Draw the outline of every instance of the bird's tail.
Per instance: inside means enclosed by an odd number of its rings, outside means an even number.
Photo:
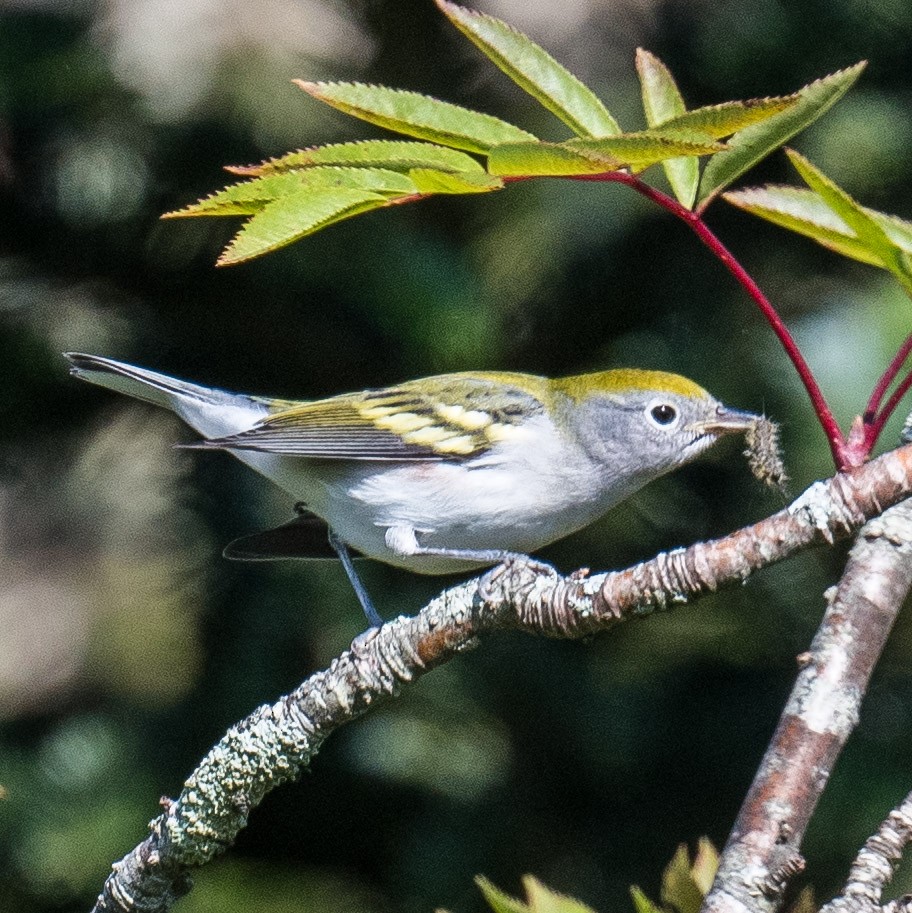
[[[246,429],[268,411],[265,404],[253,398],[195,384],[169,376],[99,356],[77,353],[65,353],[73,375],[90,382],[173,411],[206,437],[214,437]]]

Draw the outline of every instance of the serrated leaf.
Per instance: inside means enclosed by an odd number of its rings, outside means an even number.
[[[650,900],[642,891],[638,886],[630,886],[630,893],[634,905],[635,913],[667,913],[662,908]]]
[[[656,127],[686,112],[685,103],[674,79],[666,65],[656,56],[642,48],[636,48],[636,67],[641,86],[641,92],[647,124],[651,127]]]
[[[861,244],[880,260],[882,265],[896,277],[912,295],[912,269],[907,254],[896,245],[873,217],[866,212],[862,206],[805,158],[793,150],[786,150],[788,157],[808,186],[820,196],[828,207],[846,223]]]
[[[503,144],[492,148],[488,156],[488,169],[491,174],[504,177],[541,176],[566,176],[582,174],[595,174],[615,171],[625,166],[624,162],[607,155],[583,150],[574,150],[563,144],[537,142],[527,143]]]
[[[636,67],[640,81],[644,110],[648,126],[654,128],[673,118],[684,114],[686,110],[685,102],[670,71],[660,59],[642,48],[638,48],[636,54]],[[662,165],[675,196],[688,209],[693,205],[699,181],[699,162],[693,156],[663,160]]]
[[[663,873],[661,888],[661,898],[663,905],[674,907],[680,913],[698,913],[703,901],[703,895],[694,882],[691,873],[691,866],[686,844],[680,844],[675,854]]]
[[[522,880],[526,892],[529,910],[533,913],[595,913],[591,908],[572,897],[552,891],[532,876],[525,876]]]
[[[492,148],[487,156],[489,173],[505,177],[540,176],[564,176],[605,173],[628,167],[640,170],[667,159],[683,155],[692,156],[707,155],[726,147],[710,139],[703,140],[684,138],[679,134],[667,134],[662,131],[642,131],[603,139],[574,139],[561,143],[544,142],[504,144]]]
[[[416,185],[409,177],[394,171],[383,169],[320,166],[301,172],[292,172],[269,175],[232,185],[182,209],[164,214],[163,218],[252,215],[260,211],[271,202],[302,191],[344,188],[394,196],[403,196],[419,192]]]
[[[705,837],[701,837],[698,841],[697,852],[691,870],[691,875],[695,884],[704,897],[710,890],[718,870],[720,858],[719,853],[712,841]]]
[[[222,216],[251,215],[259,211],[267,204],[283,195],[297,191],[302,187],[299,175],[272,175],[231,185],[181,209],[164,213],[161,218],[177,218],[199,216]]]
[[[801,97],[797,94],[788,96],[772,97],[728,102],[694,109],[665,121],[661,126],[667,130],[679,129],[692,130],[716,138],[729,136],[750,126],[767,120],[777,114],[788,110],[798,104]]]
[[[875,219],[881,226],[891,240],[905,252],[912,254],[912,222],[906,220],[894,215],[880,212],[864,206],[864,211]]]
[[[367,140],[314,147],[300,150],[253,165],[245,166],[227,166],[225,170],[238,175],[258,176],[321,165],[344,165],[364,167],[380,167],[400,171],[407,171],[413,168],[433,168],[439,170],[457,172],[485,171],[480,163],[469,155],[451,148],[423,142],[390,140]]]
[[[677,131],[668,131],[663,124],[661,128],[623,134],[617,137],[601,139],[571,139],[562,144],[570,149],[592,155],[604,155],[621,161],[633,167],[645,167],[672,158],[682,156],[701,156],[719,153],[727,148],[725,144],[717,142],[707,137],[702,139],[693,134],[685,135]]]
[[[727,201],[740,208],[780,226],[808,237],[828,248],[843,255],[877,267],[883,267],[881,260],[859,241],[847,224],[830,209],[819,195],[808,189],[785,186],[768,185],[763,187],[726,192],[723,196]]]
[[[593,137],[614,136],[622,131],[605,106],[592,91],[527,36],[495,17],[459,6],[444,0],[436,0],[437,5],[457,28],[518,85],[580,136]]]
[[[729,142],[730,149],[714,157],[704,171],[699,190],[700,209],[704,208],[720,192],[754,165],[823,115],[856,81],[867,64],[863,61],[854,66],[834,73],[803,87],[797,92],[798,100],[794,106],[773,116],[761,123],[750,126],[734,134]]]
[[[503,143],[534,141],[535,137],[526,131],[501,119],[418,93],[359,83],[316,83],[294,80],[297,85],[314,97],[346,113],[383,127],[424,140],[476,153],[485,153],[493,146]]]
[[[365,191],[339,188],[333,189],[299,191],[271,202],[247,221],[216,262],[221,266],[235,264],[287,245],[330,224],[387,204],[389,197]]]
[[[479,173],[456,173],[427,168],[415,168],[408,171],[408,176],[420,193],[427,194],[435,193],[452,194],[482,193],[502,189],[504,185],[502,180],[483,172]]]
[[[482,892],[488,904],[495,913],[529,913],[529,907],[521,901],[506,894],[496,887],[492,883],[482,876],[477,876],[475,880]]]
[[[381,168],[363,168],[344,166],[317,166],[310,169],[292,174],[300,180],[301,188],[325,189],[336,187],[368,191],[392,195],[402,195],[416,192],[416,187],[408,176],[394,170]]]
[[[723,196],[728,202],[778,225],[804,235],[841,254],[876,267],[885,268],[882,260],[860,241],[850,226],[833,211],[819,194],[812,190],[783,185],[768,185],[761,187],[728,192]],[[912,223],[863,206],[863,212],[876,222],[894,245],[907,254],[912,255]]]

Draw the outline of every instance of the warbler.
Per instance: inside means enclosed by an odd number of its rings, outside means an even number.
[[[722,436],[755,428],[759,416],[727,408],[694,382],[667,372],[624,369],[553,379],[519,373],[475,372],[446,374],[314,401],[296,401],[224,392],[99,356],[67,353],[73,375],[172,410],[204,438],[189,447],[226,450],[273,481],[303,505],[297,518],[281,527],[237,540],[226,548],[227,557],[252,560],[286,557],[340,556],[371,624],[382,623],[355,573],[350,551],[422,574],[443,574],[493,565],[519,554],[524,556],[591,523],[647,483],[694,459]]]

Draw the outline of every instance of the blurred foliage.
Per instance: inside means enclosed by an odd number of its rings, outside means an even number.
[[[526,894],[526,901],[522,901],[504,894],[486,879],[479,878],[478,883],[487,901],[494,913],[594,913],[591,908],[570,897],[553,892],[531,876],[526,876],[523,880],[523,887]]]
[[[308,100],[289,80],[354,79],[403,87],[485,109],[547,137],[549,115],[495,71],[446,24],[430,0],[105,1],[9,0],[0,7],[0,520],[0,908],[29,913],[87,910],[112,862],[141,838],[161,794],[174,794],[196,761],[233,721],[292,687],[343,649],[364,622],[340,570],[332,565],[236,567],[218,558],[227,540],[291,515],[281,496],[224,455],[190,456],[170,448],[187,433],[176,420],[68,379],[60,350],[96,351],[227,388],[297,397],[324,395],[446,370],[496,368],[559,374],[628,364],[684,372],[730,403],[780,420],[794,491],[830,471],[828,448],[789,364],[742,292],[682,227],[621,188],[543,182],[480,198],[450,198],[363,216],[249,265],[213,270],[230,226],[157,221],[218,185],[223,162],[256,162],[301,144],[363,137],[363,127]],[[485,910],[472,878],[479,872],[513,893],[524,871],[599,910],[630,909],[629,884],[658,897],[661,872],[677,845],[705,834],[721,845],[765,746],[845,550],[810,553],[721,593],[581,645],[500,635],[329,742],[304,780],[269,797],[227,858],[202,873],[183,910]],[[797,8],[763,0],[725,4],[576,0],[560,5],[490,0],[484,7],[530,34],[634,125],[640,102],[630,65],[635,46],[649,47],[674,71],[688,106],[783,92],[864,57],[872,61],[859,86],[794,145],[864,205],[912,217],[910,109],[912,8],[900,1],[814,0]],[[784,313],[845,427],[909,329],[909,301],[884,276],[736,211],[715,207],[709,220]],[[912,623],[901,620],[807,840],[808,874],[820,898],[837,888],[858,846],[910,786]],[[561,568],[622,566],[663,548],[726,532],[782,505],[752,480],[735,445],[653,486],[591,529],[546,552]],[[368,564],[365,577],[383,614],[410,613],[447,583]],[[751,183],[792,180],[781,155],[752,172]],[[912,889],[908,867],[896,882],[897,894]],[[899,416],[882,440],[896,440]]]

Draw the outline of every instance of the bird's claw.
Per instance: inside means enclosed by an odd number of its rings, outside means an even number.
[[[486,603],[495,603],[503,601],[503,590],[514,591],[526,573],[531,577],[543,576],[553,576],[557,573],[551,565],[520,553],[508,553],[501,562],[481,577],[478,588],[479,597]],[[505,584],[504,577],[509,578]]]

